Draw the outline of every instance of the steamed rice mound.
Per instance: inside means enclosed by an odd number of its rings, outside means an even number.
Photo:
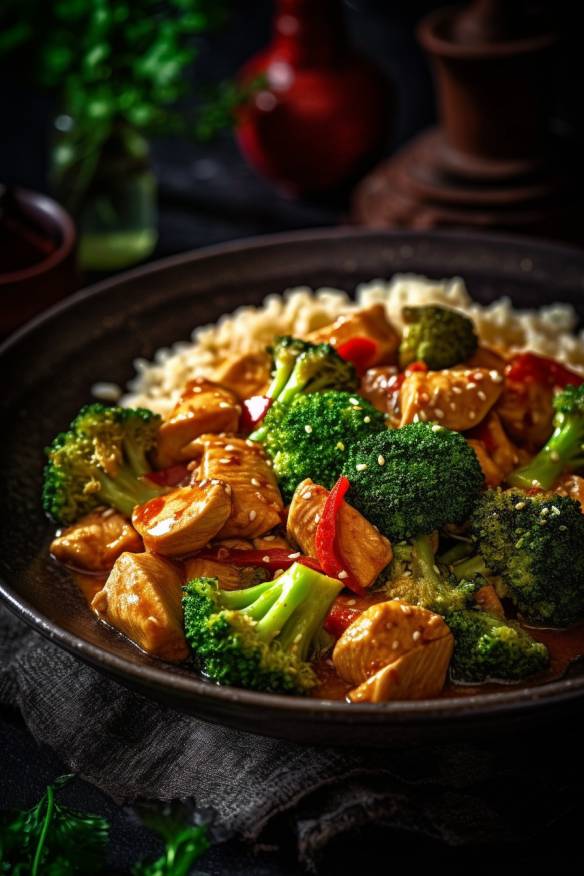
[[[461,278],[437,281],[414,275],[397,275],[390,281],[376,280],[358,286],[354,300],[344,291],[324,288],[313,291],[305,286],[289,290],[282,295],[271,295],[258,307],[246,306],[222,317],[216,324],[194,329],[191,342],[179,341],[172,348],[158,350],[153,363],[143,359],[134,360],[137,373],[128,386],[129,392],[120,403],[130,406],[145,406],[163,414],[172,408],[185,384],[197,375],[215,379],[218,366],[227,358],[263,350],[276,335],[304,335],[331,322],[340,315],[379,302],[383,303],[390,321],[397,327],[401,327],[401,310],[405,305],[439,304],[458,309],[472,318],[482,345],[514,353],[526,350],[554,358],[584,373],[584,333],[574,335],[578,317],[570,305],[554,304],[535,310],[515,310],[508,298],[502,298],[485,307],[472,300]]]

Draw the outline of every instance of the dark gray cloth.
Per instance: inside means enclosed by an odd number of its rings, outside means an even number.
[[[570,789],[582,787],[582,757],[573,762],[564,732],[562,745],[536,739],[516,745],[517,739],[497,746],[450,745],[371,752],[305,747],[213,726],[147,700],[96,672],[23,625],[4,608],[0,608],[0,703],[19,708],[34,738],[49,745],[67,766],[121,802],[143,797],[166,799],[193,794],[202,808],[213,807],[227,835],[236,835],[259,845],[273,842],[273,822],[285,820],[286,831],[295,835],[300,860],[311,868],[332,840],[349,831],[358,831],[372,824],[443,841],[451,846],[523,840],[533,836],[570,808]]]

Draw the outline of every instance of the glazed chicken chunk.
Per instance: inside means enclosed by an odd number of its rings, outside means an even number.
[[[212,559],[196,557],[186,558],[184,565],[186,581],[200,577],[217,578],[220,588],[226,590],[237,590],[244,586],[241,572],[243,571],[234,565]]]
[[[197,440],[201,455],[198,473],[199,481],[219,480],[229,486],[231,493],[231,513],[218,534],[219,538],[237,537],[242,538],[253,538],[268,532],[280,523],[283,510],[283,503],[275,475],[262,448],[250,441],[232,436],[204,435]]]
[[[217,368],[216,375],[219,382],[233,392],[242,400],[258,394],[264,394],[269,383],[272,362],[271,357],[266,351],[254,353],[248,353],[235,358],[230,358]],[[226,428],[218,431],[236,431]]]
[[[420,607],[413,606],[399,600],[392,600],[373,605],[365,611],[349,626],[338,640],[333,651],[333,661],[340,678],[356,686],[348,695],[352,702],[382,702],[392,700],[420,699],[437,696],[443,688],[453,649],[454,640],[449,628],[440,616]]]
[[[188,384],[180,399],[168,417],[162,422],[159,433],[156,458],[158,466],[163,468],[178,462],[190,461],[196,455],[192,448],[192,443],[199,435],[210,432],[231,432],[237,430],[241,408],[235,395],[225,387],[202,378],[197,378]]]
[[[553,387],[532,381],[518,382],[506,379],[504,390],[496,405],[495,410],[508,434],[521,445],[536,450],[547,441],[552,432],[553,409],[552,404],[554,394]]]
[[[376,349],[368,365],[391,362],[395,357],[400,341],[399,335],[388,320],[384,306],[379,303],[362,310],[340,316],[337,320],[330,324],[312,332],[307,336],[307,340],[316,343],[327,342],[336,347],[354,338],[365,338],[374,342]]]
[[[149,654],[170,662],[180,662],[188,657],[188,648],[182,629],[182,576],[170,562],[154,554],[125,552],[117,560],[103,588],[94,596],[91,605],[99,617],[121,632]]]
[[[194,483],[190,486],[178,488],[163,496],[154,498],[145,504],[134,509],[133,524],[142,537],[146,548],[151,551],[167,556],[183,556],[201,549],[220,531],[229,517],[232,509],[231,490],[228,484],[218,481]]]
[[[338,548],[350,571],[358,583],[365,588],[371,585],[391,560],[393,555],[390,543],[370,522],[347,502],[343,502],[339,514],[337,528]],[[287,525],[287,533],[290,540],[299,546],[303,553],[312,557],[316,556],[315,539],[317,527],[329,494],[327,489],[307,479],[299,484],[294,494],[289,510]]]
[[[126,551],[141,551],[143,547],[141,538],[133,527],[122,514],[110,508],[97,510],[86,515],[63,531],[51,543],[51,553],[59,561],[72,567],[87,571],[109,571],[120,554]]]
[[[487,486],[494,487],[503,482],[520,461],[517,449],[509,439],[502,426],[500,417],[492,410],[483,421],[478,429],[469,436],[468,441],[475,451],[481,465]]]
[[[449,429],[459,431],[465,431],[472,428],[481,422],[500,396],[503,386],[503,379],[498,371],[477,368],[460,370],[451,369],[432,372],[415,371],[406,376],[400,390],[401,419],[400,426],[420,420],[435,421]]]

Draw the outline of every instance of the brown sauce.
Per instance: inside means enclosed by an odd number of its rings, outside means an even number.
[[[94,596],[104,587],[108,573],[100,574],[87,574],[77,571],[71,571],[72,576],[87,602],[90,606]]]

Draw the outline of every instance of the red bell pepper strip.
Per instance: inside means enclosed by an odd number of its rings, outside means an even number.
[[[281,548],[256,550],[257,549],[234,549],[223,547],[201,551],[196,554],[197,558],[210,560],[236,566],[256,566],[265,568],[273,572],[287,569],[297,562],[322,573],[321,567],[316,559],[302,555],[298,552]]]
[[[190,472],[185,464],[177,464],[158,470],[147,473],[145,477],[152,482],[160,486],[167,486],[169,487],[181,485],[190,479]]]
[[[426,372],[429,370],[427,364],[422,361],[415,361],[410,364],[406,367],[404,372],[405,376],[409,376],[411,373],[420,372]]]
[[[244,400],[242,405],[241,426],[242,431],[249,432],[253,431],[262,420],[272,404],[272,399],[266,396],[261,396],[257,395]]]
[[[336,347],[336,351],[340,357],[352,363],[355,367],[360,376],[374,362],[378,349],[378,344],[369,338],[361,336],[356,336],[340,344]]]
[[[513,357],[506,369],[506,376],[511,381],[522,383],[530,381],[555,388],[562,389],[569,385],[580,386],[584,381],[584,377],[568,368],[556,360],[531,353],[522,353]]]
[[[337,540],[337,527],[340,510],[343,502],[343,498],[350,486],[348,478],[341,476],[333,487],[328,496],[323,509],[321,518],[318,524],[315,535],[315,543],[317,558],[324,572],[331,577],[339,578],[347,588],[360,595],[364,595],[365,591],[354,577],[343,558]]]
[[[337,640],[343,633],[359,616],[362,612],[362,609],[351,608],[338,602],[334,602],[323,625],[326,632],[327,632]]]

